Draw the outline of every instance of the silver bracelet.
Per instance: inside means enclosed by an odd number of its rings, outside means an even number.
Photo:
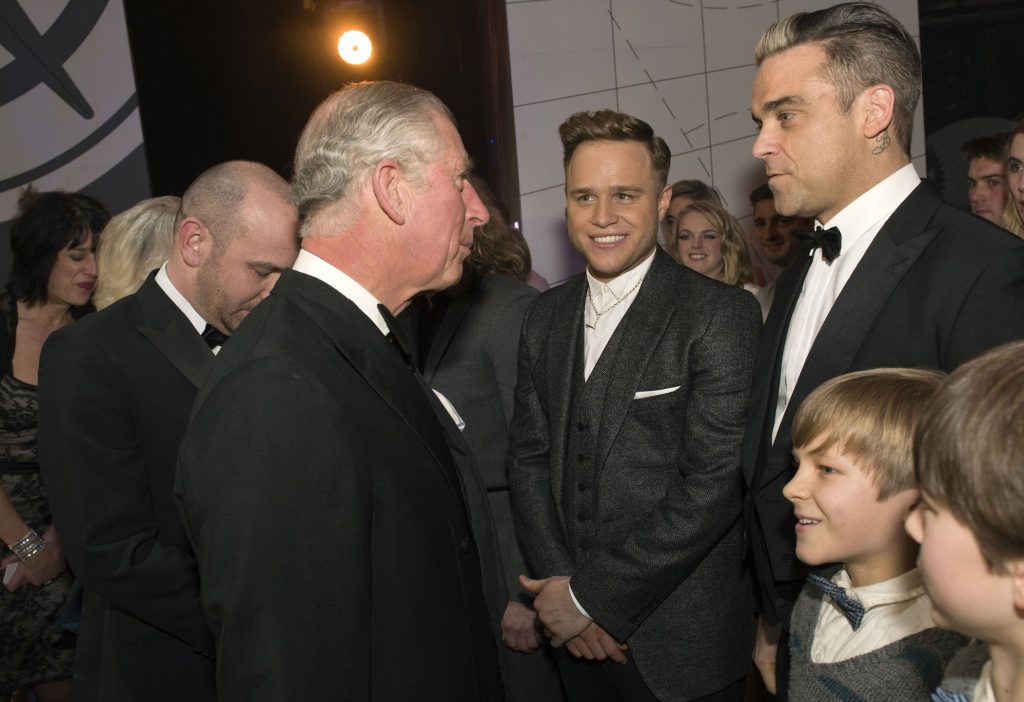
[[[30,529],[29,533],[16,543],[9,545],[10,550],[22,561],[26,563],[42,552],[47,543],[40,537],[36,531]]]

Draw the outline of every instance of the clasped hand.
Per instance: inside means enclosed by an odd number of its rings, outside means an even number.
[[[601,627],[582,614],[574,603],[569,590],[569,578],[565,576],[555,576],[536,581],[520,574],[520,581],[527,590],[535,595],[534,607],[554,647],[565,646],[572,655],[590,660],[604,660],[609,658],[619,663],[626,663],[625,652],[629,647],[618,642]]]

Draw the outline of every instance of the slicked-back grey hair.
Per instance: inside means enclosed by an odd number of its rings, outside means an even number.
[[[329,206],[336,230],[350,213],[352,203],[346,202],[351,184],[387,157],[398,162],[407,177],[415,179],[422,165],[436,160],[442,147],[435,120],[439,117],[455,122],[449,109],[432,93],[406,84],[381,81],[350,84],[330,96],[315,110],[301,135],[295,155],[292,198],[298,209],[302,222],[301,235],[307,237],[311,218]]]
[[[819,11],[797,13],[772,25],[762,36],[755,49],[755,60],[758,66],[768,58],[800,44],[820,44],[827,55],[822,77],[836,88],[840,107],[845,113],[850,110],[858,94],[872,85],[887,84],[895,90],[895,103],[892,128],[896,142],[909,158],[913,117],[921,92],[921,58],[913,39],[902,24],[880,5],[863,2],[854,2],[836,5]]]

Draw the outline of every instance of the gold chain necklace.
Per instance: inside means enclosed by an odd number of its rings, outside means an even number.
[[[592,329],[596,329],[596,325],[600,318],[629,297],[643,282],[643,277],[637,283],[624,293],[621,297],[615,296],[614,292],[609,288],[609,290],[616,299],[602,311],[598,309],[592,297],[591,287],[587,285],[587,296],[592,309],[596,316],[594,324],[585,326]]]

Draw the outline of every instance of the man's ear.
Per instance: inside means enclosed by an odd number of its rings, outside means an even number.
[[[177,232],[177,244],[182,258],[186,265],[192,268],[199,268],[208,256],[213,244],[211,234],[202,221],[194,217],[186,217],[179,226]]]
[[[659,216],[658,218],[659,222],[663,221],[672,198],[672,185],[667,184],[661,193],[659,200]]]
[[[403,225],[406,220],[408,207],[411,201],[408,184],[402,173],[398,162],[393,159],[384,159],[375,166],[371,175],[371,184],[376,201],[383,212],[397,225]]]
[[[878,84],[865,89],[861,95],[861,107],[863,111],[863,135],[869,139],[874,139],[885,130],[891,127],[895,108],[895,90],[887,84]]]

